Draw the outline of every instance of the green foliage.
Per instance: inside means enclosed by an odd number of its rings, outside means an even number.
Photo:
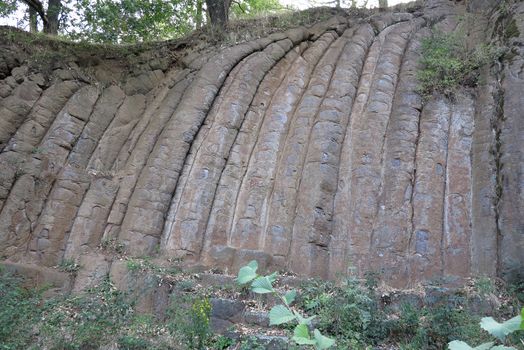
[[[340,348],[362,348],[368,344],[375,344],[387,337],[387,332],[384,313],[380,309],[375,299],[371,289],[363,287],[356,279],[350,278],[338,285],[328,282],[312,280],[302,287],[301,299],[300,303],[303,308],[318,315],[317,323],[320,330],[328,334],[336,337]]]
[[[269,317],[270,321],[270,325],[278,325],[290,322],[296,319],[296,317],[291,310],[287,307],[283,305],[276,305],[270,310]]]
[[[448,344],[449,350],[487,350],[491,349],[494,344],[493,342],[485,343],[473,348],[466,343],[462,341],[458,341],[456,340],[454,341],[453,341]]]
[[[522,320],[520,315],[515,317],[502,323],[497,322],[491,317],[485,317],[481,319],[480,325],[483,329],[487,331],[492,335],[502,341],[504,340],[506,336],[520,329],[521,324]]]
[[[459,86],[476,86],[478,81],[477,70],[482,66],[493,62],[502,55],[502,51],[496,47],[484,44],[476,46],[472,49],[468,49],[467,37],[460,31],[449,33],[445,33],[433,31],[432,36],[422,40],[422,53],[420,61],[423,67],[417,74],[418,79],[420,84],[419,89],[424,96],[428,96],[435,92],[444,94],[449,97],[453,96]]]
[[[170,316],[170,320],[168,326],[172,332],[178,333],[185,346],[189,349],[204,349],[205,345],[212,342],[210,324],[211,304],[209,300],[206,296],[192,295],[174,295],[171,304],[169,312]]]
[[[82,0],[77,3],[83,20],[76,23],[80,30],[69,34],[72,38],[77,39],[103,43],[133,43],[167,39],[182,36],[194,29],[192,21],[196,13],[195,2],[190,0],[172,0],[168,1],[158,0],[114,0],[96,1]]]
[[[139,271],[142,267],[141,261],[133,259],[131,259],[127,261],[126,264],[128,270],[133,272],[135,271]]]
[[[232,3],[231,11],[234,17],[251,17],[269,13],[275,13],[283,8],[278,0],[245,0],[241,1]]]
[[[126,265],[129,271],[134,272],[152,272],[161,275],[165,275],[170,273],[164,268],[153,263],[149,257],[142,258],[127,258]]]
[[[442,305],[430,308],[426,307],[420,309],[409,305],[404,305],[401,309],[400,315],[398,319],[389,322],[390,335],[390,339],[403,344],[402,349],[410,350],[421,349],[443,349],[450,340],[461,338],[470,341],[480,339],[487,339],[478,326],[479,318],[475,316],[471,315],[461,308],[456,308],[446,305]]]
[[[258,262],[252,261],[240,269],[237,278],[237,283],[241,285],[250,283],[250,287],[251,291],[257,294],[271,294],[280,299],[282,303],[275,306],[269,312],[270,325],[279,325],[293,322],[297,323],[294,330],[293,340],[300,345],[309,345],[313,346],[317,349],[327,349],[331,347],[335,344],[334,340],[323,335],[318,329],[314,329],[313,335],[310,334],[309,327],[314,316],[308,318],[303,316],[298,312],[290,307],[294,301],[296,296],[296,291],[291,291],[284,293],[280,293],[272,286],[277,277],[276,273],[265,276],[259,276],[256,272],[258,268]]]
[[[100,248],[106,251],[117,254],[123,254],[125,251],[125,247],[123,243],[119,242],[115,239],[111,239],[102,239],[101,243]]]
[[[98,286],[80,294],[65,296],[48,296],[44,299],[40,290],[31,289],[23,287],[24,279],[0,271],[0,350],[31,349],[69,350],[80,349],[84,350],[107,348],[109,344],[117,343],[120,349],[147,349],[168,350],[181,342],[174,334],[166,333],[165,325],[149,315],[135,315],[132,302],[127,294],[119,291],[106,279]]]
[[[399,344],[402,350],[441,349],[445,348],[448,342],[457,338],[469,341],[488,340],[487,335],[478,327],[479,317],[469,314],[465,308],[452,306],[447,304],[421,308],[408,304],[401,305],[399,312],[380,306],[376,292],[371,288],[377,283],[362,283],[354,279],[350,278],[340,283],[312,280],[302,285],[298,307],[318,315],[316,325],[320,331],[329,336],[336,337],[338,349],[368,349],[370,345],[377,345],[387,343]]]
[[[119,349],[126,350],[144,350],[149,349],[151,348],[151,344],[148,340],[141,338],[133,336],[127,335],[121,337],[118,341]]]
[[[216,337],[212,340],[211,348],[214,349],[219,350],[223,350],[227,349],[235,343],[234,340],[226,336],[221,335]]]
[[[0,270],[0,349],[5,350],[26,349],[32,343],[34,336],[32,326],[38,318],[39,314],[39,305],[41,302],[41,295],[36,291],[22,287],[22,279]]]
[[[59,20],[60,24],[59,28],[61,36],[78,41],[87,41],[97,43],[128,43],[147,42],[177,38],[188,34],[195,29],[199,29],[206,21],[204,1],[186,0],[96,0],[61,0]],[[275,13],[283,9],[278,0],[238,0],[231,7],[232,17],[252,17],[264,14]],[[16,21],[23,27],[28,28],[28,17],[26,11],[16,11],[21,6],[26,10],[26,2],[21,0],[0,0],[0,17],[12,17],[24,14]]]
[[[474,280],[474,286],[480,296],[486,296],[495,292],[496,288],[492,280],[488,277],[479,277]]]
[[[428,316],[429,320],[428,325],[427,338],[428,344],[438,344],[442,346],[454,339],[461,338],[469,341],[474,339],[478,339],[484,337],[478,327],[478,317],[471,315],[464,310],[455,308],[450,306],[441,306],[432,310]]]
[[[81,266],[72,259],[64,259],[60,264],[58,267],[59,270],[65,272],[69,273],[76,274],[81,267]]]
[[[253,260],[247,265],[241,268],[240,269],[237,278],[237,283],[241,285],[246,284],[251,281],[255,279],[257,276],[258,263],[257,262]]]
[[[260,343],[256,337],[252,336],[250,336],[241,342],[239,350],[265,350],[266,348],[261,344]]]
[[[524,272],[520,272],[516,274],[516,275],[508,286],[508,292],[512,295],[522,304],[524,304]]]
[[[17,7],[16,0],[1,0],[0,3],[0,17],[4,17],[10,15],[16,11]]]
[[[524,322],[524,307],[521,311],[521,315],[514,317],[504,322],[500,323],[496,321],[491,317],[483,317],[479,326],[501,342],[504,342],[507,336],[520,330],[523,329],[522,325]],[[448,344],[450,350],[468,350],[472,349],[483,350],[515,350],[515,348],[510,346],[500,345],[494,346],[495,342],[487,342],[475,347],[471,347],[467,342],[455,340]],[[522,344],[522,339],[519,340]]]
[[[89,290],[85,294],[51,302],[44,311],[42,316],[45,322],[42,326],[42,332],[51,340],[52,348],[81,349],[97,349],[104,345],[104,341],[117,332],[130,318],[132,314],[132,305],[126,298],[125,294],[119,291],[106,279],[98,286]]]

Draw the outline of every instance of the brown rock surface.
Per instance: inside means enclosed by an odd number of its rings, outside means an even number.
[[[110,58],[88,69],[81,59],[58,63],[50,69],[32,65],[15,43],[0,40],[3,51],[0,59],[0,258],[6,263],[62,282],[62,275],[45,270],[68,260],[82,265],[69,289],[80,290],[110,274],[117,284],[130,284],[125,264],[102,246],[110,242],[128,256],[154,256],[156,260],[182,259],[185,263],[234,270],[254,258],[266,269],[287,269],[302,275],[335,278],[341,273],[379,271],[387,282],[398,287],[442,278],[454,283],[472,275],[515,276],[524,266],[524,113],[524,51],[524,3],[513,4],[509,10],[519,32],[504,41],[511,53],[491,67],[483,67],[480,86],[459,90],[454,100],[435,95],[423,101],[417,90],[421,42],[433,24],[445,31],[456,30],[466,5],[442,0],[433,0],[418,8],[398,9],[369,16],[337,16],[308,28],[300,27],[228,47],[189,51],[174,48],[171,56],[144,52],[128,65]],[[478,19],[471,31],[471,41],[503,40],[497,34],[500,13],[483,5],[470,14]]]

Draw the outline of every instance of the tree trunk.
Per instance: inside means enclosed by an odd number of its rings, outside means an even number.
[[[228,21],[229,9],[231,0],[206,0],[207,9],[212,25],[224,29]]]
[[[59,17],[61,8],[61,4],[60,0],[49,0],[48,4],[47,15],[47,25],[44,26],[44,32],[48,34],[54,35],[58,35],[59,21]]]
[[[203,10],[203,0],[197,0],[196,5],[196,16],[195,14],[196,29],[200,29],[202,26],[202,20],[203,18],[202,14]]]
[[[44,28],[47,26],[48,20],[41,1],[39,0],[21,0],[28,6],[29,10],[29,14],[31,15],[31,11],[35,12],[40,18],[42,21]]]
[[[37,12],[34,8],[30,7],[28,7],[29,19],[29,28],[31,33],[36,33],[38,29],[37,28]]]

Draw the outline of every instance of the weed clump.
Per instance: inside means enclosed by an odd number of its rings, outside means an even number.
[[[433,31],[432,36],[422,40],[422,50],[420,62],[423,68],[416,74],[419,82],[419,91],[425,98],[434,93],[440,93],[451,98],[459,87],[475,87],[478,82],[478,69],[483,66],[491,63],[500,58],[503,53],[501,49],[492,45],[484,44],[478,45],[471,49],[468,48],[466,36],[460,31],[449,33],[444,33],[437,31]]]
[[[409,303],[401,304],[399,310],[380,299],[376,283],[365,283],[353,278],[349,278],[341,283],[315,280],[308,281],[301,288],[297,306],[307,312],[317,314],[316,325],[323,333],[336,339],[337,349],[368,349],[372,346],[394,345],[394,348],[405,350],[435,349],[445,349],[448,343],[456,339],[462,339],[467,342],[476,343],[490,340],[490,336],[479,327],[481,317],[472,313],[468,308],[468,299],[446,298],[432,305],[416,306]]]
[[[23,281],[19,278],[8,273],[0,270],[0,349],[5,350],[12,350],[24,348],[33,341],[34,335],[32,326],[36,321],[39,315],[38,311],[41,298],[41,292],[34,290],[25,288],[22,284]]]
[[[366,288],[357,279],[349,278],[344,283],[338,284],[328,282],[313,280],[302,286],[299,306],[309,313],[314,313],[318,315],[318,326],[321,331],[336,338],[338,349],[363,349],[366,345],[379,343],[388,337],[386,315],[380,308],[375,296],[374,287]]]

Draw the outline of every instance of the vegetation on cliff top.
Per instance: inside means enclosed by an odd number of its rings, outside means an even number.
[[[0,17],[10,18],[35,33],[40,30],[47,34],[63,36],[75,40],[86,40],[91,42],[108,43],[131,43],[170,39],[183,36],[196,29],[202,28],[208,22],[214,27],[224,27],[227,23],[230,15],[235,18],[248,17],[261,14],[275,13],[287,9],[276,0],[240,0],[233,3],[228,0],[172,0],[168,1],[152,0],[111,0],[107,1],[71,0],[0,0]]]

